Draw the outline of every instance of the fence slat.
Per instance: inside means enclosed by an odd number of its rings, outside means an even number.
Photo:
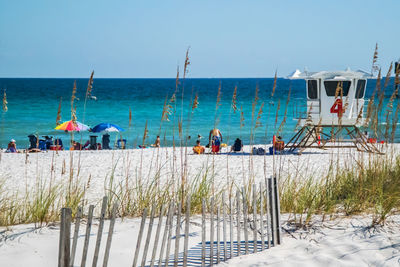
[[[145,222],[147,214],[147,210],[146,207],[143,211],[140,228],[139,233],[137,240],[137,242],[134,256],[134,260],[132,266],[135,267],[137,266],[137,262],[142,238],[144,230]]]
[[[108,234],[105,251],[103,262],[103,267],[107,267],[110,251],[112,239],[112,237],[114,230],[115,221],[117,208],[118,206],[116,202],[113,205],[111,213],[111,215],[109,229]]]
[[[63,252],[64,244],[64,237],[66,213],[64,209],[65,208],[62,208],[60,214],[60,228],[59,243],[58,262],[58,267],[63,267],[64,263],[64,254],[63,256],[64,250]]]
[[[59,261],[58,265],[61,267],[69,267],[70,263],[70,241],[71,219],[71,209],[67,208],[62,208],[61,211],[60,237],[59,248]]]
[[[155,208],[154,204],[151,211],[151,212],[149,225],[147,233],[147,236],[145,241],[145,245],[142,258],[141,266],[144,267],[147,259],[147,255],[149,246],[152,233],[152,229],[154,221]]]
[[[265,245],[264,228],[264,220],[263,211],[264,205],[263,198],[264,200],[263,193],[263,187],[261,181],[259,185],[260,201],[260,226],[261,244],[261,249],[262,251],[265,250]]]
[[[252,192],[253,198],[253,253],[256,253],[257,251],[257,230],[258,232],[257,225],[257,193],[256,184],[253,184],[253,188]]]
[[[225,200],[225,196],[223,193],[222,198],[222,202],[223,218],[222,217],[223,223],[223,237],[224,255],[224,261],[228,260],[227,259],[227,244],[226,240],[227,236],[226,217],[226,209]]]
[[[71,254],[70,267],[72,267],[74,264],[75,257],[77,244],[79,232],[81,216],[82,216],[82,207],[78,207],[78,209],[75,218],[75,223],[74,230],[73,241],[71,250]]]
[[[217,248],[216,246],[217,250],[216,254],[217,258],[217,264],[220,263],[220,206],[218,206],[217,209]]]
[[[213,266],[214,262],[214,197],[211,198],[210,211],[210,266]]]
[[[151,258],[151,262],[150,266],[153,267],[155,263],[155,259],[158,245],[159,238],[161,230],[162,223],[165,206],[166,205],[162,205],[161,208],[159,216],[158,222],[155,239],[154,241],[152,254]]]
[[[273,178],[269,178],[269,184],[270,196],[271,200],[270,202],[271,218],[272,222],[271,226],[272,232],[272,245],[275,246],[276,246],[277,239],[277,235],[276,228],[277,230],[276,223],[276,216],[275,211],[276,213],[275,206],[275,194]]]
[[[241,214],[240,205],[240,193],[238,189],[236,192],[236,209],[237,217],[236,215],[237,223],[237,256],[240,256],[241,252],[241,242],[240,225],[240,218]]]
[[[266,185],[265,194],[265,202],[266,209],[265,207],[266,214],[267,232],[267,243],[268,247],[266,248],[270,249],[271,247],[271,238],[270,218],[270,198],[268,180],[269,179],[265,178],[265,187]]]
[[[243,198],[243,212],[244,228],[245,246],[245,253],[246,255],[249,253],[248,236],[248,214],[247,201],[245,198],[245,192],[243,187],[242,186]]]
[[[170,221],[168,232],[167,248],[166,253],[166,257],[165,266],[168,266],[169,264],[170,249],[171,245],[172,237],[173,219],[173,215],[175,212],[175,206],[176,205],[172,204],[172,215]]]
[[[174,261],[174,265],[175,267],[178,266],[179,260],[179,251],[180,233],[180,229],[181,215],[182,205],[180,202],[178,205],[177,217],[176,224],[176,228],[175,245],[175,250]]]
[[[190,212],[191,200],[189,196],[187,199],[186,206],[186,210],[185,227],[185,231],[184,246],[183,265],[184,266],[186,267],[187,266],[188,248],[189,235],[190,217]]]
[[[85,235],[85,239],[83,249],[81,264],[81,267],[85,267],[86,265],[87,255],[90,238],[90,235],[93,217],[94,205],[90,205],[89,208],[88,217]]]
[[[277,229],[277,245],[280,245],[281,243],[281,232],[280,213],[280,207],[279,190],[279,186],[277,177],[274,177],[275,198],[276,219]]]
[[[94,255],[92,265],[92,267],[96,267],[98,259],[100,247],[102,236],[103,229],[104,225],[104,220],[106,211],[107,203],[107,197],[105,196],[104,195],[102,203],[101,212],[98,230],[97,238],[96,242]]]
[[[164,232],[162,241],[161,242],[160,256],[158,262],[158,266],[161,267],[163,261],[163,257],[165,246],[165,242],[167,241],[169,225],[171,218],[172,208],[172,204],[171,202],[168,208],[168,211],[167,218],[165,222]]]
[[[202,202],[202,247],[201,262],[201,266],[203,267],[205,266],[205,262],[206,252],[205,254],[206,230],[205,220],[206,218],[205,213],[206,211],[205,200],[203,197]]]
[[[229,201],[229,217],[230,235],[230,239],[229,237],[230,243],[229,241],[230,249],[229,258],[233,258],[233,211],[232,198],[230,194]]]

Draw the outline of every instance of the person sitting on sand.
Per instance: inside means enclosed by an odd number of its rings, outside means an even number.
[[[209,144],[211,144],[213,154],[214,153],[218,153],[220,149],[221,144],[223,140],[222,135],[219,129],[214,128],[214,129],[211,130],[209,134]]]
[[[160,138],[158,135],[157,137],[154,144],[150,145],[153,147],[160,147]]]
[[[82,149],[87,149],[90,145],[90,141],[89,140],[83,145]]]
[[[285,147],[284,141],[283,141],[281,136],[278,136],[277,139],[273,145],[275,150],[278,151],[280,151],[284,150],[284,145]]]
[[[73,150],[82,150],[82,146],[79,142],[73,141]]]
[[[237,138],[234,143],[234,144],[231,148],[231,152],[238,152],[242,151],[243,147],[243,144],[241,139]]]
[[[204,147],[200,145],[200,141],[198,140],[197,139],[196,144],[193,148],[193,152],[196,154],[204,154],[205,150],[205,148]]]
[[[6,152],[13,153],[18,153],[18,151],[16,147],[16,141],[13,139],[11,139],[9,144],[8,145]]]

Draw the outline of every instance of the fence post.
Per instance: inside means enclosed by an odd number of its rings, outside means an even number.
[[[256,253],[257,251],[257,195],[256,184],[253,184],[253,188],[252,192],[253,198],[253,235],[253,253]]]
[[[185,227],[185,231],[184,246],[183,265],[184,266],[186,267],[187,266],[188,248],[189,235],[190,213],[191,199],[189,195],[187,198],[186,206],[186,210]]]
[[[90,205],[89,208],[87,224],[86,228],[84,245],[83,250],[81,263],[81,267],[85,267],[86,265],[87,255],[90,238],[90,234],[91,230],[92,222],[93,217],[94,205]]]
[[[133,265],[131,266],[135,267],[137,266],[137,262],[142,238],[145,224],[145,222],[147,214],[147,210],[146,207],[143,211],[140,228],[139,233],[137,240],[137,243],[135,251]]]
[[[104,220],[106,211],[107,203],[107,197],[105,196],[104,195],[102,203],[100,219],[97,237],[95,248],[94,256],[92,264],[92,267],[96,267],[98,259],[100,246],[101,242],[103,229],[104,225]]]
[[[145,241],[145,245],[142,258],[141,266],[144,267],[146,262],[147,254],[151,237],[153,224],[154,222],[155,207],[153,204],[151,212],[149,225],[147,233],[147,236]]]
[[[164,213],[165,205],[162,205],[161,208],[159,216],[159,218],[156,233],[155,239],[154,241],[152,254],[151,258],[151,262],[150,266],[152,267],[154,266],[157,249],[158,243],[159,238],[161,229],[163,215]]]
[[[105,251],[103,262],[103,267],[107,267],[108,263],[109,255],[111,246],[113,231],[114,233],[114,228],[116,216],[117,207],[118,207],[117,203],[115,202],[113,205],[111,213],[111,217],[110,222],[108,234]]]
[[[73,267],[74,263],[75,256],[78,237],[80,225],[80,221],[82,214],[82,207],[78,207],[77,214],[76,212],[75,220],[74,233],[72,246],[71,250],[71,254],[70,267]]]
[[[61,211],[60,237],[59,244],[59,255],[58,266],[61,267],[69,267],[70,263],[70,243],[71,213],[71,209],[69,208],[62,208]]]
[[[63,267],[64,263],[64,254],[63,256],[64,250],[63,251],[64,245],[64,241],[65,221],[66,217],[64,208],[62,208],[60,214],[60,230],[59,243],[58,262],[58,267]]]
[[[182,205],[180,201],[178,205],[178,210],[176,224],[177,224],[176,227],[175,246],[174,264],[175,267],[178,266],[179,258],[178,259],[179,254],[179,250],[180,234],[180,227],[181,215]]]
[[[205,255],[206,257],[205,250],[206,229],[205,222],[205,207],[205,200],[203,197],[202,202],[202,246],[201,263],[202,261],[201,266],[204,267],[205,265]]]

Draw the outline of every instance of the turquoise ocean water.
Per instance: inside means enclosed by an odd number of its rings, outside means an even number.
[[[233,142],[236,137],[241,137],[247,145],[250,141],[250,137],[261,103],[265,103],[260,120],[261,124],[254,132],[254,143],[269,143],[273,134],[284,119],[289,88],[291,88],[291,96],[286,113],[287,119],[281,135],[287,141],[293,134],[297,122],[294,118],[295,105],[305,104],[305,82],[301,80],[278,79],[275,95],[271,97],[273,78],[244,79],[187,79],[180,82],[176,102],[175,123],[173,114],[169,115],[170,121],[160,123],[165,98],[170,98],[175,90],[175,79],[94,79],[92,95],[96,96],[97,100],[87,100],[85,115],[84,112],[85,95],[88,79],[77,79],[77,96],[79,100],[75,100],[78,120],[92,127],[101,122],[115,123],[126,130],[121,135],[128,140],[128,147],[134,147],[142,142],[146,120],[148,125],[148,144],[153,142],[157,135],[161,135],[161,143],[171,147],[175,131],[175,140],[179,140],[177,121],[183,113],[183,135],[192,137],[188,145],[194,144],[198,133],[206,137],[215,123],[221,131],[226,141]],[[0,89],[6,89],[8,104],[8,112],[2,112],[0,132],[0,146],[4,148],[11,138],[16,139],[19,149],[28,146],[28,134],[49,135],[62,138],[67,145],[70,134],[54,130],[59,101],[62,96],[62,121],[70,120],[70,101],[74,79],[24,79],[0,78]],[[233,113],[231,106],[232,95],[235,86],[237,86],[237,107],[243,109],[244,126],[240,127],[240,111]],[[252,124],[252,105],[257,85],[259,89],[259,98]],[[368,80],[366,98],[370,97],[375,87],[375,80]],[[191,102],[197,92],[198,96],[198,108],[191,112]],[[218,88],[221,83],[221,100],[216,113],[216,104]],[[386,102],[393,91],[393,79],[386,92]],[[75,138],[87,140],[89,133],[75,134]],[[132,126],[128,128],[129,122],[129,109],[132,110]],[[280,105],[276,122],[276,113],[279,101]],[[116,134],[111,134],[113,140]],[[397,134],[396,141],[400,140]]]

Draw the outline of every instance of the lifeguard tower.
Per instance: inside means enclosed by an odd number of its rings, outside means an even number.
[[[372,78],[371,74],[361,71],[352,71],[348,69],[344,71],[301,72],[297,70],[288,78],[293,79],[304,79],[306,83],[307,104],[302,107],[295,107],[295,116],[301,128],[284,147],[292,151],[297,150],[300,155],[306,148],[318,148],[322,149],[331,148],[355,148],[360,151],[364,151],[374,153],[380,153],[377,147],[368,141],[368,137],[359,129],[365,122],[364,113],[368,102],[364,100],[367,78]]]

